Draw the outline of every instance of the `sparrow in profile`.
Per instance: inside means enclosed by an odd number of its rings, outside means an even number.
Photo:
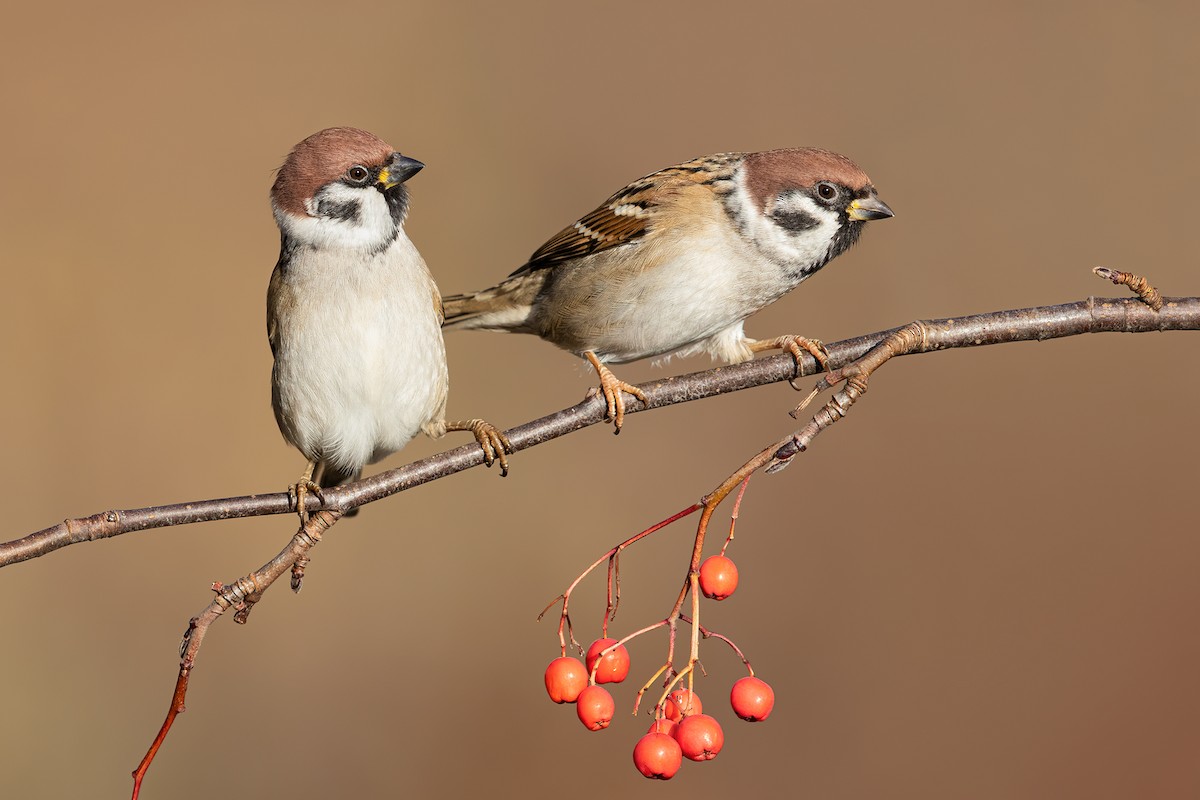
[[[758,341],[744,335],[744,319],[783,296],[857,241],[866,221],[892,217],[894,212],[878,197],[869,177],[848,158],[823,149],[798,148],[752,153],[729,153],[706,156],[655,172],[622,188],[600,206],[543,244],[523,266],[493,288],[444,298],[445,327],[531,333],[588,360],[598,374],[610,419],[619,433],[624,414],[623,391],[646,401],[640,389],[617,379],[606,366],[650,357],[706,353],[727,363],[743,362],[762,350],[783,349],[798,359],[803,348],[824,365],[827,358],[820,342],[793,335]]]
[[[320,131],[296,144],[280,168],[271,190],[271,203],[281,234],[281,250],[267,294],[267,329],[273,355],[272,404],[282,436],[308,459],[307,469],[291,491],[302,519],[306,519],[305,494],[358,479],[364,466],[403,448],[420,430],[437,439],[450,430],[471,430],[482,448],[489,467],[497,459],[506,475],[509,442],[495,427],[480,419],[446,423],[448,372],[441,327],[443,316],[440,294],[422,258],[403,228],[410,200],[405,182],[424,167],[369,132],[340,126]]]

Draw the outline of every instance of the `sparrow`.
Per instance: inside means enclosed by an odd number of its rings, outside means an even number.
[[[729,364],[744,361],[765,350],[782,349],[799,361],[801,349],[809,352],[825,367],[827,357],[820,342],[793,335],[755,341],[744,334],[743,323],[752,314],[783,296],[857,242],[865,222],[894,216],[863,171],[847,157],[819,148],[794,148],[751,153],[725,153],[706,156],[657,171],[627,185],[594,210],[552,237],[503,282],[478,292],[444,297],[445,327],[531,333],[588,360],[597,373],[607,405],[607,417],[619,434],[624,416],[624,391],[645,402],[643,391],[616,378],[607,366],[650,357],[706,353]]]
[[[358,479],[364,467],[404,447],[419,431],[437,439],[450,430],[471,430],[483,449],[487,466],[498,460],[505,475],[510,442],[495,427],[480,419],[446,423],[448,370],[441,328],[443,314],[440,293],[425,263],[403,228],[411,199],[405,183],[425,166],[370,133],[356,128],[338,127],[320,131],[297,143],[279,169],[269,197],[281,235],[281,250],[267,292],[267,333],[273,355],[272,404],[281,435],[309,460],[301,480],[289,489],[302,520],[306,520],[305,494]]]

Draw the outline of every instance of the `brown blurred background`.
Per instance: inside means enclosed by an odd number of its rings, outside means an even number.
[[[280,438],[270,412],[263,295],[279,244],[265,194],[290,145],[329,124],[364,126],[430,165],[415,181],[410,231],[446,293],[482,287],[517,267],[542,241],[632,178],[703,153],[816,144],[852,155],[898,214],[799,291],[749,321],[751,336],[799,332],[830,341],[918,319],[1123,294],[1088,273],[1097,264],[1147,273],[1167,294],[1200,294],[1197,11],[1185,3],[1013,4],[988,10],[971,3],[756,3],[479,4],[400,3],[129,3],[10,9],[3,33],[0,247],[7,290],[0,325],[6,541],[72,515],[284,488],[304,465]],[[515,456],[508,480],[481,468],[387,500],[334,529],[314,555],[303,594],[273,588],[244,629],[222,619],[205,643],[184,714],[147,779],[145,798],[208,798],[222,792],[271,797],[726,797],[746,788],[765,798],[1189,798],[1200,796],[1196,368],[1200,334],[1091,337],[930,355],[888,365],[856,411],[786,472],[751,483],[732,553],[743,571],[739,594],[707,612],[712,627],[735,638],[779,695],[773,719],[756,726],[734,720],[724,699],[742,667],[720,643],[705,644],[701,693],[726,727],[726,752],[662,785],[639,777],[628,755],[648,722],[623,715],[598,735],[544,697],[541,670],[557,654],[553,623],[533,622],[545,603],[607,546],[693,501],[759,448],[795,427],[785,413],[798,397],[784,384],[631,418],[619,440],[598,427]],[[209,582],[239,577],[277,552],[295,527],[279,517],[161,530],[71,548],[0,573],[3,795],[27,798],[121,797],[168,704],[185,623],[210,600]],[[510,426],[578,401],[593,380],[581,362],[533,338],[463,333],[450,336],[451,418],[476,414]],[[681,578],[693,525],[685,522],[628,553],[618,633],[662,617]],[[603,598],[596,578],[575,605],[581,639],[596,637]],[[634,646],[634,684],[661,663],[663,638],[647,637]],[[386,463],[392,467],[444,447],[423,439]],[[640,363],[621,372],[635,382],[665,373]],[[628,710],[635,687],[621,685],[616,698]],[[705,369],[699,358],[668,369]]]

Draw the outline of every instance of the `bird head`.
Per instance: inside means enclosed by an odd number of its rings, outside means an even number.
[[[796,148],[748,154],[742,164],[739,196],[750,209],[742,215],[750,229],[751,237],[771,259],[805,275],[819,269],[856,242],[866,222],[891,217],[894,213],[878,196],[868,176],[852,160],[833,152],[815,148]]]
[[[306,138],[294,147],[280,168],[271,190],[271,201],[277,223],[285,235],[297,243],[318,248],[340,248],[379,251],[390,245],[400,232],[408,209],[409,195],[405,182],[423,168],[424,164],[402,154],[374,134],[354,128],[336,127],[320,131]]]

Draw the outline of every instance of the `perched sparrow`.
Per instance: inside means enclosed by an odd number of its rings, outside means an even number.
[[[743,334],[744,319],[781,297],[856,242],[866,221],[894,215],[878,197],[868,177],[848,158],[823,149],[801,148],[760,152],[711,155],[661,170],[628,185],[592,212],[551,238],[505,281],[487,290],[445,298],[445,327],[532,333],[587,359],[597,371],[617,433],[624,415],[623,390],[645,401],[642,391],[616,378],[605,365],[670,354],[689,355],[705,352],[727,362],[741,362],[766,349],[784,349],[798,359],[802,348],[825,364],[821,343],[790,335],[757,342]]]
[[[444,421],[449,377],[441,329],[442,309],[440,294],[423,260],[403,229],[410,199],[404,183],[424,167],[368,132],[351,128],[332,128],[315,133],[295,146],[280,169],[271,191],[272,208],[282,235],[281,253],[267,292],[267,328],[273,354],[272,403],[281,434],[310,461],[293,494],[304,519],[304,494],[357,479],[363,468],[404,447],[420,430],[437,439],[449,430],[471,430],[483,448],[488,465],[499,459],[503,475],[507,470],[508,441],[492,425],[477,419],[451,423]]]

